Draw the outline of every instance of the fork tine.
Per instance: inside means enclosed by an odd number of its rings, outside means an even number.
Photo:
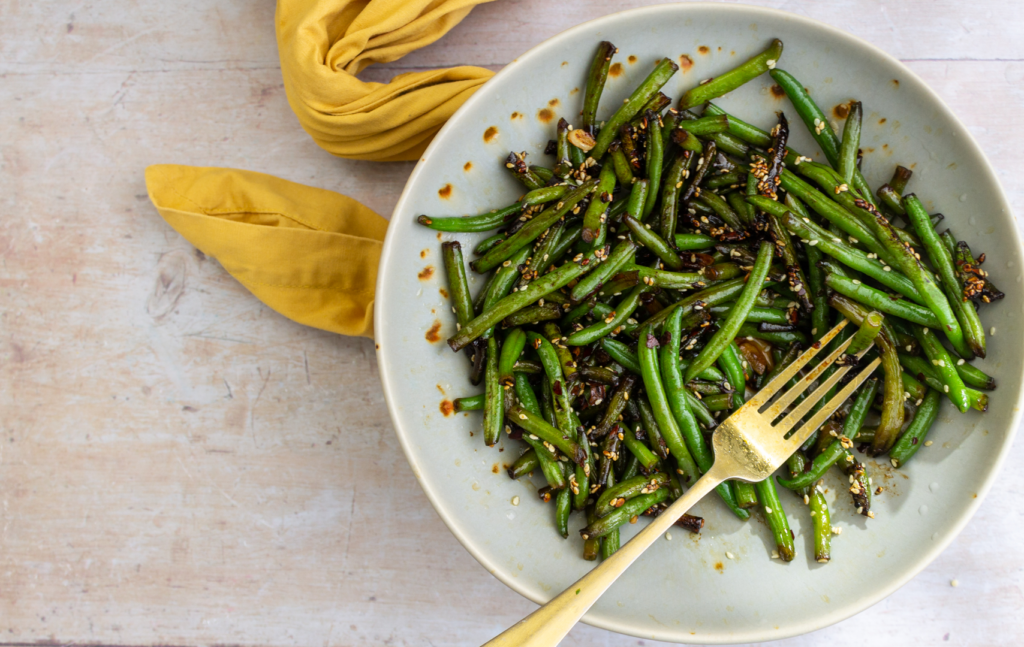
[[[758,392],[745,406],[758,409],[766,403],[780,390],[829,342],[847,325],[848,321],[844,319],[818,341],[816,347],[813,345],[796,359],[793,363],[780,373],[770,382],[762,387]]]
[[[795,385],[780,397],[765,413],[766,418],[773,420],[784,412],[787,407],[809,387],[811,383],[815,380],[844,353],[852,341],[852,337],[843,342],[838,348],[834,350]]]
[[[881,363],[881,359],[876,357],[862,372],[853,379],[841,390],[820,410],[813,416],[789,438],[785,440],[791,450],[798,447],[836,411],[871,375]]]
[[[809,412],[814,405],[824,398],[828,390],[834,387],[838,382],[852,367],[846,366],[840,368],[818,385],[818,387],[798,405],[782,420],[778,424],[773,426],[776,431],[786,434]],[[821,365],[828,366],[824,360]]]

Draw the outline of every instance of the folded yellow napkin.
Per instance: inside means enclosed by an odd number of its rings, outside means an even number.
[[[150,199],[167,222],[201,251],[218,259],[225,269],[268,306],[297,322],[346,335],[373,336],[373,303],[378,261],[387,221],[359,202],[333,192],[301,185],[258,173],[221,168],[156,165],[145,170]],[[390,62],[437,40],[467,15],[474,5],[492,0],[279,0],[276,27],[285,90],[301,125],[323,149],[342,157],[383,161],[416,159],[450,115],[494,73],[470,66],[403,74],[385,84],[360,81],[355,75],[374,62]]]

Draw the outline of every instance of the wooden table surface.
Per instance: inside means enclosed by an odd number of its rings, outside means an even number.
[[[535,607],[499,583],[471,558],[436,516],[406,465],[384,405],[372,342],[306,329],[270,311],[163,222],[147,199],[142,170],[158,162],[247,168],[338,191],[389,215],[413,165],[345,161],[322,152],[299,127],[285,100],[278,62],[271,0],[117,0],[34,2],[7,0],[0,10],[0,644],[478,645]],[[1017,214],[1024,212],[1024,13],[1018,1],[774,1],[760,2],[841,27],[899,57],[939,93],[967,125],[995,166]],[[1021,550],[1024,448],[1019,440],[993,491],[965,531],[932,565],[890,598],[852,619],[785,645],[1019,644],[1024,625],[1024,554]],[[368,70],[366,77],[382,81],[402,71],[466,63],[498,69],[527,48],[583,20],[647,2],[636,0],[507,0],[479,7],[443,40],[394,64]],[[580,625],[565,645],[652,644]]]

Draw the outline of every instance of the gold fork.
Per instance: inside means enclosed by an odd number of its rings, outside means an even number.
[[[688,491],[658,516],[631,540],[590,572],[549,602],[489,642],[483,647],[554,647],[619,576],[659,537],[699,500],[727,478],[757,482],[770,477],[843,402],[847,400],[881,363],[877,357],[794,433],[788,434],[852,367],[844,366],[834,372],[779,422],[772,424],[825,370],[844,354],[853,337],[846,340],[796,384],[775,401],[769,402],[848,322],[843,320],[717,427],[712,440],[716,459],[711,469],[693,484]]]

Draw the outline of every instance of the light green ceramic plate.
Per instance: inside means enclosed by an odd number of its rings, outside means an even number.
[[[786,43],[779,65],[797,75],[825,110],[856,97],[864,104],[864,171],[873,187],[887,180],[897,162],[915,169],[910,188],[947,219],[943,223],[992,259],[987,266],[1008,297],[982,311],[984,323],[998,331],[989,341],[989,358],[978,365],[1000,380],[988,413],[960,415],[946,405],[926,447],[902,471],[868,461],[875,484],[885,489],[875,500],[876,519],[866,520],[853,513],[845,485],[834,475],[827,496],[842,534],[834,540],[831,564],[814,563],[810,519],[800,500],[784,495],[797,542],[798,558],[789,564],[770,559],[772,536],[758,516],[743,524],[715,500],[705,500],[695,511],[707,521],[700,537],[673,531],[671,541],[659,541],[594,607],[584,621],[607,629],[653,639],[697,643],[727,643],[777,639],[815,630],[849,617],[888,596],[932,561],[970,519],[996,475],[1019,421],[1022,355],[1021,247],[1011,213],[991,167],[963,125],[922,81],[886,53],[837,29],[792,14],[758,8],[716,4],[679,4],[644,8],[607,16],[568,30],[520,56],[484,86],[444,126],[415,169],[393,215],[381,259],[375,320],[381,377],[394,424],[412,468],[433,505],[459,541],[497,578],[534,602],[545,602],[588,570],[576,531],[565,541],[553,529],[553,508],[536,499],[541,477],[513,482],[503,470],[522,451],[518,442],[506,440],[493,449],[482,445],[479,414],[444,415],[444,401],[479,391],[468,383],[466,358],[451,352],[443,340],[455,332],[436,233],[413,223],[417,214],[469,215],[511,203],[523,192],[502,165],[509,151],[527,151],[538,163],[552,164],[542,153],[559,116],[577,119],[589,60],[600,39],[616,43],[621,72],[610,79],[598,118],[607,116],[649,71],[665,55],[687,63],[663,90],[673,98],[700,80],[723,72],[764,48],[773,36]],[[776,110],[786,110],[794,127],[793,146],[802,151],[817,151],[788,102],[773,95],[767,75],[718,102],[728,110],[763,127],[771,127]],[[459,236],[468,250],[484,235]]]

